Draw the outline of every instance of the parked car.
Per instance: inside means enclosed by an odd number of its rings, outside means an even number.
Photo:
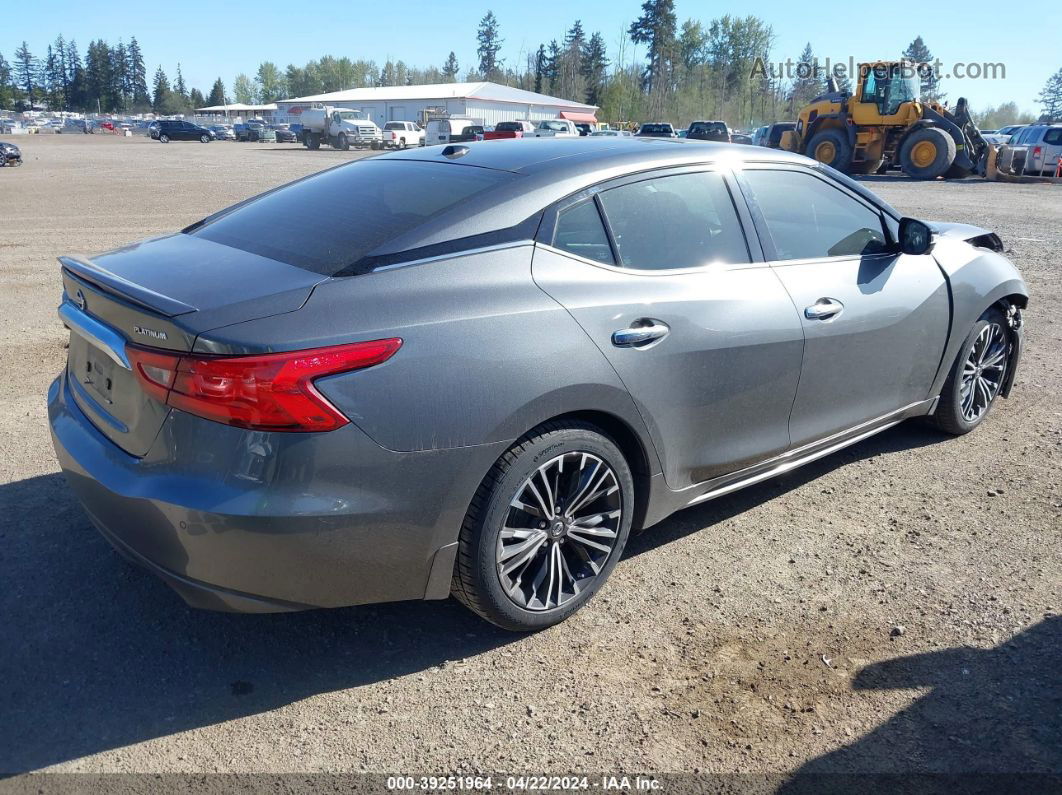
[[[290,143],[299,143],[299,136],[286,124],[275,124],[273,125],[268,125],[267,129],[273,130],[274,136],[275,142]]]
[[[504,121],[497,124],[493,130],[485,132],[484,136],[484,140],[498,140],[528,137],[533,137],[535,126],[533,122],[522,120],[516,121]]]
[[[675,131],[678,138],[686,138],[688,133],[688,128],[682,128]]]
[[[695,121],[690,124],[687,134],[687,139],[696,140],[726,142],[730,142],[730,131],[725,122],[721,121]]]
[[[63,256],[61,319],[71,331],[67,363],[48,391],[49,421],[58,461],[71,487],[107,541],[164,579],[194,606],[241,611],[280,611],[454,595],[481,616],[511,630],[535,630],[561,621],[587,602],[607,580],[633,528],[650,527],[674,512],[791,470],[917,416],[956,436],[973,431],[1010,390],[1021,355],[1027,288],[996,233],[963,224],[925,223],[902,215],[860,183],[800,155],[712,145],[646,146],[641,140],[573,141],[506,141],[391,153],[338,166],[253,198],[174,233],[86,259]]]
[[[752,135],[753,145],[761,146],[765,146],[766,137],[769,129],[769,125],[764,125],[757,128]]]
[[[584,122],[575,122],[575,126],[581,136],[587,136],[591,135],[595,128],[591,124]]]
[[[731,134],[731,142],[736,144],[753,145],[753,137],[750,135],[738,133]]]
[[[574,138],[583,136],[581,132],[573,121],[562,119],[541,120],[536,126],[531,137],[540,138]]]
[[[21,151],[17,145],[7,142],[0,141],[0,167],[7,166],[17,166],[23,163]]]
[[[464,142],[482,140],[485,135],[485,131],[481,121],[469,118],[457,117],[431,119],[427,122],[425,136],[425,145]]]
[[[796,126],[795,122],[781,122],[770,125],[763,145],[769,148],[777,149],[781,149],[781,140],[784,133],[788,131],[794,130]]]
[[[255,138],[256,142],[265,143],[277,143],[279,139],[277,130],[269,126],[262,126],[257,129],[257,137]]]
[[[1062,123],[1046,124],[1038,124],[1027,125],[1011,137],[1009,145],[1026,148],[1026,152],[1024,174],[1054,176],[1062,153]]]
[[[1002,139],[999,143],[1007,143],[1011,137],[1028,125],[1020,124],[1015,125],[1009,125],[999,129],[996,133]]]
[[[667,123],[643,123],[635,135],[642,137],[651,137],[676,138],[677,136],[671,124]]]
[[[606,130],[597,130],[591,133],[591,137],[632,137],[632,133],[627,130],[621,130],[610,129]]]
[[[237,141],[244,142],[251,142],[258,141],[260,136],[261,131],[265,128],[264,122],[251,121],[244,123],[236,123],[233,128]]]
[[[87,134],[91,132],[91,127],[84,119],[66,119],[61,127],[57,132],[69,134],[75,133],[82,134]]]
[[[183,120],[160,120],[151,136],[163,143],[168,143],[172,141],[198,141],[204,143],[208,143],[214,140],[214,133],[205,127]]]
[[[382,131],[381,146],[385,148],[395,148],[402,149],[412,146],[423,146],[425,134],[423,129],[415,122],[405,121],[393,121],[387,123]]]
[[[230,125],[218,124],[220,125],[213,125],[209,128],[214,134],[216,140],[236,140],[236,135],[233,129]]]

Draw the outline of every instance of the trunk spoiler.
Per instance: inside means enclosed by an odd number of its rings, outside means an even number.
[[[58,257],[61,267],[76,277],[120,298],[167,317],[172,317],[197,311],[197,308],[134,283],[97,265],[86,257],[71,255]]]

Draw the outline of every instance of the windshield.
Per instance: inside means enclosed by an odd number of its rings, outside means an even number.
[[[921,93],[920,79],[918,73],[909,66],[900,65],[892,68],[890,78],[887,115],[895,114],[902,103],[918,100]]]
[[[514,177],[513,173],[451,164],[397,160],[366,160],[332,169],[273,191],[187,230],[188,234],[300,267],[329,277],[364,257],[385,242],[416,227],[470,197],[492,189]]]
[[[669,134],[673,132],[673,129],[670,124],[646,124],[641,127],[641,133]]]
[[[544,121],[540,126],[540,128],[549,129],[555,131],[567,131],[567,126],[563,122],[555,121]]]
[[[339,113],[339,117],[343,120],[365,120],[365,114],[360,111],[343,111]]]

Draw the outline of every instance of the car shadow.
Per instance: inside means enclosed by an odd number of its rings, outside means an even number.
[[[1050,616],[992,649],[952,648],[888,660],[865,667],[853,679],[853,690],[928,688],[928,692],[886,722],[854,742],[804,764],[780,789],[781,793],[846,793],[859,790],[909,792],[1062,792],[1062,677],[1057,658],[1062,645],[1062,616]]]
[[[53,474],[0,485],[0,743],[0,775],[22,772],[147,740],[272,710],[315,694],[356,687],[419,672],[488,651],[521,638],[484,623],[455,602],[415,602],[271,615],[238,615],[191,610],[157,578],[121,559],[92,527],[60,475]],[[630,541],[627,555],[634,556],[740,513],[853,460],[932,443],[946,437],[925,428],[904,425],[785,476],[680,513]],[[372,720],[361,712],[351,718]]]

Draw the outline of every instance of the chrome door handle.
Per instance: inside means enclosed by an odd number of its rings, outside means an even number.
[[[835,317],[843,311],[844,306],[840,301],[830,298],[821,298],[814,304],[805,308],[804,313],[806,318],[823,320]]]
[[[613,332],[611,340],[614,345],[620,347],[633,347],[663,338],[669,333],[670,329],[665,323],[653,322],[649,325],[633,326]]]

